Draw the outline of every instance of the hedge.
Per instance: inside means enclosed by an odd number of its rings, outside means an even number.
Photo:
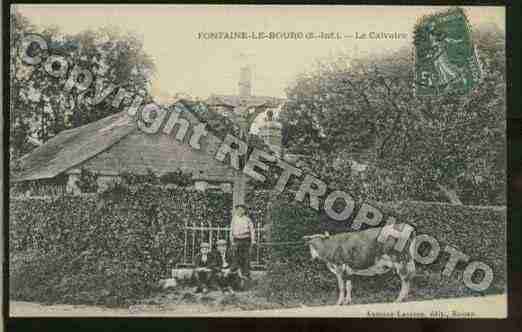
[[[163,189],[152,186],[142,186],[134,188],[118,187],[104,194],[78,197],[64,196],[49,200],[39,199],[11,199],[10,206],[9,241],[10,249],[10,299],[52,303],[119,305],[133,303],[153,292],[158,280],[169,275],[170,268],[181,259],[183,243],[183,227],[185,220],[206,223],[210,220],[215,225],[226,225],[230,219],[231,194],[191,191],[180,188]],[[440,241],[442,247],[447,244],[461,250],[473,260],[478,259],[490,265],[493,269],[495,276],[492,286],[484,293],[503,293],[506,286],[506,212],[504,208],[459,206],[438,203],[405,202],[396,204],[372,203],[388,216],[393,214],[399,222],[408,222],[417,228],[417,234],[427,233]],[[308,250],[301,242],[293,245],[271,247],[266,279],[262,284],[261,292],[271,300],[286,302],[318,299],[318,294],[335,294],[336,284],[333,277],[323,264],[311,262]],[[300,241],[303,235],[328,231],[332,233],[349,230],[350,222],[331,221],[313,210],[291,200],[292,197],[280,197],[270,203],[268,192],[250,192],[247,197],[247,203],[255,220],[271,219],[271,242]],[[463,266],[457,266],[457,271],[449,278],[441,278],[440,274],[448,254],[441,254],[440,259],[424,269],[429,273],[423,286],[432,292],[424,297],[462,296],[473,294],[459,279]],[[382,281],[398,286],[393,274],[388,274],[382,280],[366,282],[363,286],[354,288],[354,297],[363,290],[366,301],[372,301],[368,294],[382,292]],[[267,203],[272,205],[267,216]]]
[[[490,288],[491,292],[504,292],[507,284],[507,216],[505,207],[491,206],[464,206],[442,203],[414,202],[403,202],[394,204],[374,203],[385,215],[394,215],[397,219],[408,223],[415,227],[418,234],[427,234],[436,238],[441,245],[441,249],[448,245],[457,249],[469,256],[470,262],[476,260],[486,263],[492,268],[494,275],[494,281]],[[430,265],[430,270],[441,272],[450,254],[442,253],[437,261]],[[464,268],[465,264],[456,267]]]
[[[182,258],[183,238],[183,227],[185,220],[198,224],[210,221],[215,225],[225,225],[230,221],[231,194],[190,191],[179,188],[164,189],[147,185],[129,189],[119,186],[104,194],[78,197],[64,196],[51,199],[12,199],[10,205],[9,243],[10,247],[10,299],[54,303],[119,305],[132,303],[151,294],[158,280],[170,275],[170,269]],[[252,204],[258,207],[251,212],[258,217],[263,217],[263,195],[253,194],[250,199],[260,201]]]
[[[440,241],[441,253],[435,262],[427,266],[417,265],[420,278],[415,282],[423,285],[418,287],[428,290],[419,290],[424,298],[467,296],[495,293],[504,293],[506,289],[506,209],[502,207],[489,207],[461,206],[442,203],[420,202],[384,203],[372,202],[372,206],[379,208],[384,213],[384,220],[388,216],[394,216],[398,222],[406,222],[415,227],[417,234],[428,234]],[[273,300],[285,303],[294,301],[301,302],[313,302],[326,293],[335,294],[336,286],[335,277],[326,269],[325,264],[317,261],[312,262],[308,248],[302,244],[285,246],[274,246],[271,250],[271,262],[268,267],[266,282],[262,293]],[[272,240],[276,242],[300,241],[302,236],[327,231],[331,233],[350,231],[351,220],[341,222],[328,219],[325,215],[286,199],[282,199],[271,209],[272,229]],[[494,280],[488,290],[480,293],[468,289],[461,280],[462,274],[465,264],[458,264],[452,276],[442,277],[441,272],[450,255],[441,251],[446,245],[450,245],[470,256],[470,261],[478,260],[488,264],[494,271]],[[365,281],[361,284],[365,291],[365,295],[386,291],[384,285],[393,284],[398,292],[398,280],[390,272],[375,282],[371,280]]]

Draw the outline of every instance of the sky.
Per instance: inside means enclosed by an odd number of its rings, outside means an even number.
[[[362,55],[366,53],[384,52],[411,45],[413,27],[419,17],[442,10],[447,7],[401,6],[295,6],[149,5],[16,5],[17,9],[35,24],[40,26],[57,25],[63,32],[74,33],[87,29],[105,26],[114,26],[135,32],[143,38],[145,51],[152,57],[156,65],[157,72],[153,80],[153,95],[164,96],[168,94],[185,93],[195,97],[205,98],[211,94],[238,94],[239,67],[248,63],[253,69],[253,93],[257,95],[285,97],[285,88],[299,73],[311,69],[316,59],[339,53]],[[334,32],[346,36],[339,40],[316,39],[286,40],[219,40],[198,39],[198,32],[245,32],[250,33],[269,32],[314,32],[317,36],[321,32]],[[505,7],[483,7],[464,7],[472,27],[485,23],[493,23],[504,30]],[[375,39],[356,39],[354,35],[371,32],[402,33],[405,38],[391,40]]]

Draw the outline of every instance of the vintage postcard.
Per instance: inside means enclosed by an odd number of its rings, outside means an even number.
[[[503,318],[507,317],[506,196],[506,36],[504,7],[189,5],[12,5],[10,9],[9,110],[4,113],[9,122],[9,151],[8,288],[10,317],[41,316],[145,316],[438,318]]]

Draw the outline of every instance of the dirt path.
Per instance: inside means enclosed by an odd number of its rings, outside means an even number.
[[[69,317],[73,316],[92,317],[105,317],[110,316],[123,317],[164,316],[185,316],[207,314],[212,312],[209,307],[202,304],[185,304],[176,308],[167,308],[157,305],[137,305],[126,308],[108,308],[96,306],[78,305],[44,305],[28,302],[10,301],[10,316],[36,316],[40,317],[45,316],[54,317],[52,316]]]
[[[83,305],[42,305],[34,303],[17,301],[10,301],[10,316],[59,316],[63,317],[72,316],[96,317],[119,316],[134,317],[169,316],[173,317],[194,316],[246,317],[260,316],[269,317],[370,317],[374,315],[388,315],[392,314],[396,317],[406,318],[414,316],[418,318],[430,318],[430,314],[439,315],[449,315],[444,318],[462,318],[477,317],[500,318],[507,316],[507,294],[481,297],[423,301],[408,302],[398,304],[392,303],[343,306],[324,306],[261,310],[244,310],[200,304],[188,304],[167,306],[163,305],[153,305],[147,304],[115,309]],[[425,316],[419,316],[422,312]]]
[[[10,313],[14,316],[162,316],[166,315],[183,316],[198,314],[210,314],[214,312],[227,312],[270,309],[280,308],[281,305],[270,303],[263,297],[257,296],[255,292],[245,291],[225,294],[220,291],[212,291],[206,294],[194,293],[193,288],[184,288],[175,290],[165,290],[155,295],[127,308],[111,308],[94,305],[80,305],[58,304],[48,305],[31,302],[15,301],[10,301]]]
[[[278,310],[257,310],[237,312],[220,312],[205,316],[236,317],[351,317],[359,317],[408,318],[497,318],[507,318],[507,294],[481,297],[451,299],[422,301],[416,301],[401,303],[364,304],[360,305],[340,306],[333,305],[295,308]]]

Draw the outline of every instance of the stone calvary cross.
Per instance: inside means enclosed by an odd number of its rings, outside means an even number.
[[[239,128],[239,138],[243,141],[248,144],[250,129],[257,116],[265,111],[259,104],[255,104],[247,97],[240,96],[240,104],[234,108],[232,120]],[[234,178],[233,189],[233,205],[234,207],[240,204],[244,204],[246,195],[248,178],[245,174],[241,172],[240,175]]]
[[[239,90],[239,104],[234,107],[231,119],[239,128],[239,138],[248,144],[249,132],[252,125],[258,115],[264,111],[260,104],[255,104],[255,100],[252,96],[252,73],[250,65],[240,67],[240,75],[238,84]],[[245,199],[248,179],[245,174],[242,173],[234,179],[233,188],[233,207],[245,203]],[[251,55],[249,54],[242,53],[238,56],[243,60]]]

